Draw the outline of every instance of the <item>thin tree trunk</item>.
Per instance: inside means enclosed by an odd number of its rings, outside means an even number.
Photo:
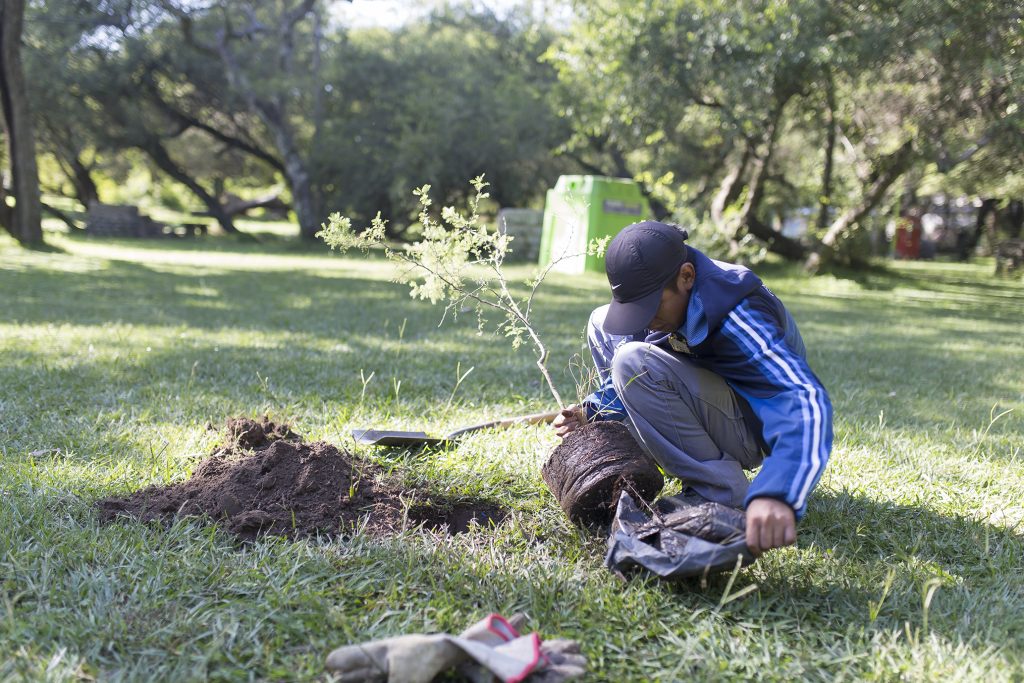
[[[747,195],[740,212],[740,218],[737,222],[733,238],[738,240],[742,235],[743,230],[747,229],[751,219],[756,217],[757,212],[764,197],[764,190],[773,152],[770,148],[765,156],[754,160],[750,178],[747,184]]]
[[[58,127],[44,118],[42,123],[48,132],[55,158],[62,171],[72,186],[76,198],[87,210],[91,203],[99,200],[98,189],[91,176],[92,168],[82,160],[82,151],[76,143],[76,136],[74,131],[67,127]]]
[[[64,170],[72,184],[77,199],[87,209],[91,203],[99,200],[98,189],[91,176],[91,171],[81,160],[78,155],[70,155],[62,161],[62,166],[68,166]]]
[[[986,235],[987,225],[987,219],[989,215],[996,211],[998,200],[991,198],[984,198],[978,210],[973,231],[968,236],[960,254],[961,260],[967,260],[969,256],[978,246],[982,239]]]
[[[888,189],[905,171],[912,157],[913,147],[912,141],[908,141],[886,159],[885,169],[879,173],[874,182],[865,194],[861,203],[848,209],[833,222],[828,231],[822,238],[822,244],[830,248],[834,246],[841,235],[852,225],[862,218],[877,205]]]
[[[910,164],[914,152],[913,140],[909,140],[897,150],[885,158],[881,164],[882,168],[876,176],[872,184],[866,191],[860,203],[847,209],[832,223],[817,249],[808,257],[805,267],[809,272],[816,272],[820,266],[824,256],[833,254],[838,240],[877,205],[892,184],[901,177]]]
[[[998,231],[998,226],[1000,218],[1000,209],[998,204],[993,207],[993,211],[989,214],[985,222],[985,229],[984,234],[987,240],[987,244],[985,250],[986,255],[994,255],[999,240]]]
[[[283,126],[274,131],[274,135],[278,142],[278,148],[285,152],[284,158],[285,176],[290,186],[292,194],[292,203],[300,229],[300,235],[303,239],[314,240],[316,232],[320,230],[320,220],[314,196],[313,182],[305,163],[293,141],[290,130]]]
[[[764,153],[755,157],[753,167],[750,178],[747,184],[747,196],[740,213],[739,230],[747,228],[751,218],[756,216],[764,196],[766,182],[773,157],[780,127],[780,122],[786,101],[781,101],[772,113],[765,141],[766,148]],[[742,236],[738,233],[733,237],[737,238]]]
[[[300,229],[300,235],[303,239],[314,240],[319,229],[320,217],[314,198],[313,181],[295,141],[293,130],[286,117],[281,102],[258,99],[252,88],[226,43],[222,43],[219,52],[226,67],[229,82],[243,93],[251,109],[257,113],[268,127],[275,141],[275,145],[283,160],[285,178],[291,190],[293,206]]]
[[[58,209],[43,203],[41,205],[42,210],[49,213],[63,222],[72,230],[79,231],[83,229],[83,226],[78,225],[70,216]]]
[[[319,229],[320,213],[315,198],[315,190],[310,173],[296,143],[294,130],[287,117],[283,100],[279,98],[264,99],[258,96],[232,50],[230,44],[233,40],[255,40],[268,29],[251,16],[251,24],[247,29],[236,30],[226,21],[224,27],[217,32],[216,43],[205,43],[193,33],[193,21],[189,12],[166,0],[161,0],[160,5],[180,20],[186,42],[203,52],[220,60],[224,68],[230,86],[244,98],[250,110],[261,118],[273,136],[278,154],[283,164],[283,173],[293,195],[293,205],[299,225],[302,238],[312,240]],[[286,78],[293,75],[293,42],[295,25],[313,11],[316,4],[316,0],[301,0],[296,4],[281,4],[274,38],[279,50],[278,67]]]
[[[39,183],[35,152],[34,137],[20,55],[20,47],[24,15],[24,0],[0,0],[0,105],[2,109],[10,160],[14,193],[16,202],[6,227],[19,242],[26,245],[39,245],[43,242]]]
[[[231,217],[224,209],[219,200],[208,192],[194,179],[175,163],[161,142],[156,139],[151,139],[139,144],[139,149],[146,153],[157,165],[162,170],[175,180],[186,186],[207,208],[209,215],[214,218],[227,233],[236,234],[241,234],[234,225]]]
[[[826,139],[819,205],[819,212],[817,224],[819,229],[824,229],[828,224],[830,207],[832,203],[832,190],[834,155],[837,136],[835,117],[836,103],[834,82],[830,72],[826,86],[826,110],[825,115]]]
[[[713,189],[713,179],[716,178],[726,164],[732,152],[731,145],[723,154],[719,155],[709,169],[703,174],[692,202],[696,206],[700,206],[704,205],[706,198]]]
[[[754,157],[753,168],[747,187],[747,196],[736,224],[736,229],[730,236],[735,250],[744,230],[767,244],[769,250],[790,260],[800,260],[806,257],[807,249],[801,242],[785,236],[760,220],[758,213],[763,199],[778,136],[781,126],[782,116],[788,97],[777,103],[772,114],[764,143],[765,147],[763,154]]]
[[[1009,202],[1007,209],[1007,220],[1009,237],[1013,239],[1019,239],[1024,225],[1024,204],[1020,200],[1014,199]]]
[[[787,258],[792,258],[789,240],[762,223],[758,217],[758,212],[764,196],[765,187],[774,153],[782,113],[785,105],[784,101],[778,104],[772,113],[764,143],[765,147],[763,154],[753,156],[752,171],[746,186],[747,195],[737,220],[726,227],[727,235],[731,241],[730,255],[734,256],[739,253],[741,239],[747,231],[767,243],[769,249]]]
[[[723,226],[725,209],[739,196],[741,186],[740,179],[747,169],[752,153],[752,148],[750,144],[745,144],[743,151],[738,161],[730,167],[729,171],[723,179],[715,196],[712,201],[710,209],[711,217],[716,226]]]

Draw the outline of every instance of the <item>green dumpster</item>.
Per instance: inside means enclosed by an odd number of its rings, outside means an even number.
[[[649,205],[634,180],[593,176],[560,176],[554,188],[548,191],[545,206],[539,262],[542,267],[558,260],[553,270],[571,273],[589,271],[604,272],[603,258],[586,255],[586,246],[591,239],[615,235],[627,225],[650,218]]]

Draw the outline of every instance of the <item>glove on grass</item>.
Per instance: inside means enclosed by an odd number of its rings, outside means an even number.
[[[554,640],[543,643],[535,632],[521,637],[516,627],[526,620],[520,615],[515,615],[511,622],[493,613],[457,636],[446,634],[411,634],[338,648],[329,654],[326,664],[327,668],[339,675],[341,683],[428,683],[441,673],[457,667],[461,673],[475,683],[534,681],[540,683],[557,683],[584,674],[586,661],[574,641]]]

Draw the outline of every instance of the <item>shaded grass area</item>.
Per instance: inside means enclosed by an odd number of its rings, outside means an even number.
[[[263,541],[240,549],[215,528],[190,521],[169,528],[128,524],[100,527],[91,505],[94,499],[185,478],[218,437],[204,426],[232,416],[268,413],[308,437],[351,448],[349,430],[369,426],[443,431],[483,419],[550,408],[528,348],[512,353],[501,338],[478,334],[474,315],[464,315],[438,329],[441,310],[411,300],[382,260],[338,258],[315,249],[209,239],[147,244],[62,237],[50,252],[27,252],[0,240],[0,580],[4,612],[0,624],[0,679],[318,679],[326,651],[341,644],[413,631],[459,630],[488,612],[526,610],[543,635],[579,639],[591,663],[591,680],[1019,680],[1024,673],[1024,484],[1024,288],[1020,281],[992,279],[988,265],[896,264],[887,269],[806,279],[784,266],[768,266],[762,274],[800,322],[812,366],[830,390],[836,411],[834,455],[800,530],[798,547],[775,552],[736,576],[668,585],[642,579],[623,584],[602,569],[603,542],[570,526],[540,481],[539,468],[556,439],[541,427],[472,435],[450,451],[358,451],[409,482],[448,495],[489,499],[513,510],[500,526],[453,537],[407,530],[393,540]],[[583,350],[582,328],[591,309],[607,300],[603,277],[552,277],[537,309],[565,395],[577,394],[568,361]]]

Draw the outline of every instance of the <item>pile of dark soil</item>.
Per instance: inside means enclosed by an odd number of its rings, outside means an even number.
[[[107,498],[96,503],[104,523],[127,517],[145,521],[169,522],[180,516],[205,516],[244,540],[267,534],[295,537],[348,533],[359,523],[366,533],[380,536],[394,534],[404,526],[422,525],[426,528],[457,533],[467,531],[473,521],[482,525],[500,522],[506,514],[502,508],[488,502],[451,500],[419,491],[401,490],[398,486],[380,478],[380,468],[324,442],[306,443],[286,425],[278,425],[265,418],[259,421],[243,418],[227,420],[224,443],[197,465],[189,479],[183,483],[149,487],[122,498]]]
[[[635,498],[650,502],[659,494],[664,485],[663,475],[652,458],[643,451],[623,424],[612,421],[589,423],[568,434],[552,452],[542,469],[542,476],[569,519],[583,525],[610,525],[621,492],[627,491]]]

